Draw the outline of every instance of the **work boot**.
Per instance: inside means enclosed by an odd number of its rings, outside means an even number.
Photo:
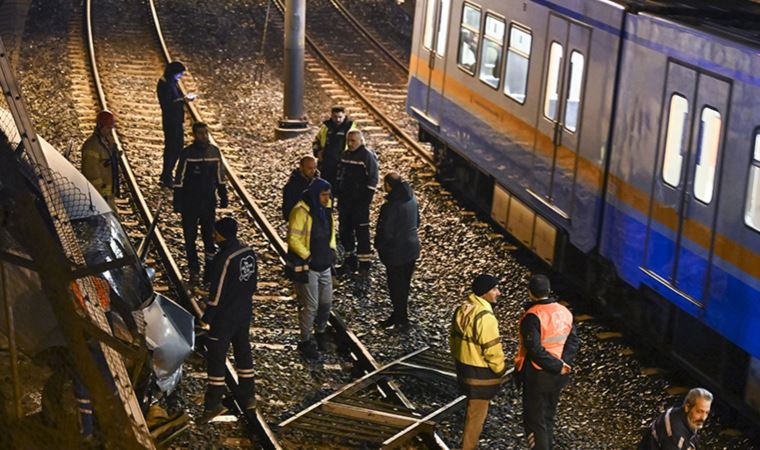
[[[315,333],[315,338],[317,343],[318,349],[321,352],[327,352],[329,349],[328,343],[329,341],[328,337],[325,332],[320,332],[322,333]]]
[[[400,333],[405,333],[409,332],[411,328],[411,324],[408,319],[400,319],[395,323],[394,330]]]
[[[189,281],[190,287],[194,288],[199,286],[200,277],[198,272],[192,271],[190,273]]]
[[[225,414],[229,410],[221,404],[217,406],[210,409],[206,409],[203,414],[196,422],[199,424],[204,424],[209,422],[218,416]]]
[[[385,328],[389,328],[394,326],[396,321],[395,316],[391,316],[384,320],[379,323],[380,327]]]
[[[306,340],[308,341],[303,341],[298,344],[298,349],[303,357],[308,361],[316,361],[320,359],[320,354],[316,343],[312,340]]]

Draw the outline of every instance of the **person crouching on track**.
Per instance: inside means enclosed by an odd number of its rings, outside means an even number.
[[[506,370],[505,360],[497,320],[493,312],[492,305],[501,293],[497,287],[498,280],[491,275],[481,274],[476,277],[471,286],[472,292],[462,304],[456,308],[452,322],[449,342],[452,355],[455,361],[458,385],[463,394],[467,396],[467,403],[462,446],[462,450],[471,450],[477,448],[480,436],[488,411],[490,401],[497,393],[501,383],[501,378]]]
[[[398,172],[390,172],[384,178],[383,189],[387,192],[386,201],[381,207],[377,224],[375,236],[375,246],[381,260],[386,268],[388,289],[393,307],[393,311],[390,317],[379,324],[384,328],[394,326],[397,331],[405,332],[409,327],[408,310],[407,306],[411,280],[415,268],[415,264],[420,254],[420,243],[418,235],[418,230],[420,218],[418,204],[410,185],[402,179]]]
[[[366,148],[362,132],[354,129],[347,132],[347,149],[343,154],[338,169],[338,192],[339,230],[340,240],[346,255],[345,261],[341,268],[341,275],[356,271],[358,261],[358,268],[362,277],[367,277],[371,263],[371,255],[369,224],[370,208],[379,180],[377,157],[374,152]]]
[[[544,275],[532,275],[528,288],[530,301],[525,306],[525,311],[520,321],[519,330],[519,346],[515,361],[518,380],[523,385],[523,422],[529,449],[546,450],[553,448],[553,423],[561,389],[568,383],[572,365],[578,350],[579,343],[575,330],[572,313],[550,296],[550,280]]]
[[[252,317],[252,297],[257,288],[257,260],[254,251],[240,242],[237,238],[238,225],[234,218],[226,217],[217,221],[214,226],[214,239],[219,244],[220,250],[214,257],[210,267],[211,273],[211,288],[206,309],[200,323],[200,327],[208,329],[207,340],[207,372],[208,384],[204,402],[204,414],[199,422],[204,423],[225,412],[226,408],[222,404],[222,397],[225,391],[225,361],[228,348],[232,343],[238,377],[241,406],[249,411],[255,408],[253,359],[249,338],[249,333]]]
[[[334,221],[332,213],[330,183],[320,178],[315,178],[304,195],[303,199],[296,204],[290,214],[288,226],[288,264],[301,305],[299,313],[300,331],[300,342],[297,348],[307,360],[319,360],[319,351],[327,351],[327,343],[325,332],[331,308],[333,290],[331,269],[334,262],[336,245]],[[315,326],[316,332],[312,338],[312,330]]]
[[[103,110],[96,116],[96,126],[94,131],[83,144],[81,150],[82,154],[81,165],[82,173],[108,203],[112,210],[116,210],[114,199],[119,194],[119,159],[117,150],[114,143],[112,134],[115,124],[115,116],[109,111]]]
[[[193,123],[194,142],[183,150],[176,170],[174,197],[174,211],[181,213],[186,252],[190,274],[190,284],[198,285],[200,268],[196,245],[197,232],[199,223],[204,246],[204,281],[209,281],[208,274],[209,263],[213,257],[215,250],[213,231],[217,201],[215,191],[219,193],[219,208],[225,208],[229,205],[219,149],[210,143],[207,124],[201,122]]]

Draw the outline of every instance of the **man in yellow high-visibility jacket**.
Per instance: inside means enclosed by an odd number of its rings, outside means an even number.
[[[477,448],[480,434],[487,414],[490,401],[496,394],[501,382],[501,377],[506,370],[505,359],[498,327],[498,323],[491,306],[501,294],[497,286],[498,280],[491,275],[481,274],[472,282],[472,292],[464,302],[457,307],[452,322],[450,334],[450,350],[455,360],[459,387],[468,400],[464,427],[462,449],[468,450]]]

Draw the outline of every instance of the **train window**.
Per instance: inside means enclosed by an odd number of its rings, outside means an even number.
[[[701,115],[699,146],[697,150],[697,154],[694,181],[694,194],[697,199],[705,203],[709,204],[712,200],[714,189],[714,182],[719,149],[722,119],[719,112],[709,107],[703,107]]]
[[[662,176],[664,181],[672,187],[676,187],[680,184],[684,133],[688,115],[688,100],[679,94],[673,94],[670,101],[668,118],[667,133],[665,145],[664,159]]]
[[[756,132],[755,136],[752,163],[750,167],[750,175],[747,196],[745,211],[745,224],[760,232],[760,132]]]
[[[577,51],[572,51],[570,58],[570,73],[569,88],[565,105],[564,122],[564,126],[567,130],[572,132],[576,131],[578,123],[580,108],[581,95],[583,83],[584,69],[584,56]]]
[[[459,67],[471,74],[474,74],[477,61],[477,51],[479,35],[481,12],[477,7],[469,4],[464,4],[460,29],[458,63]]]
[[[553,42],[550,48],[545,97],[544,114],[549,120],[557,121],[557,105],[559,100],[560,78],[561,65],[563,53],[563,48],[561,44]]]
[[[504,93],[522,104],[525,100],[527,89],[527,81],[532,37],[530,31],[512,24],[510,28],[509,47],[507,52]]]
[[[446,44],[446,35],[448,28],[448,23],[450,4],[450,0],[428,0],[425,21],[425,28],[423,40],[424,47],[429,50],[433,50],[433,37],[437,29],[437,38],[435,48],[436,53],[439,57],[444,55]],[[436,9],[437,5],[439,10],[437,28],[435,27]]]
[[[423,38],[424,46],[427,50],[432,50],[433,46],[434,24],[435,20],[436,6],[439,0],[428,0],[427,4],[427,8],[425,22],[424,40]]]
[[[487,84],[495,88],[499,87],[501,68],[501,60],[505,28],[504,20],[487,15],[485,20],[484,41],[482,49],[481,60],[479,71],[479,78]]]
[[[441,10],[438,25],[438,33],[436,49],[437,55],[442,56],[444,55],[446,47],[446,38],[449,26],[450,0],[441,0],[440,5]]]

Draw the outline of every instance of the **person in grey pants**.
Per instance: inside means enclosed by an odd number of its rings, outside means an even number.
[[[317,360],[320,356],[319,352],[328,350],[325,332],[332,302],[332,268],[335,258],[336,243],[330,186],[328,182],[320,178],[315,178],[300,200],[290,212],[288,224],[288,253],[287,257],[288,271],[295,284],[301,307],[299,312],[300,334],[299,350],[307,360]],[[316,333],[311,333],[315,327]]]

